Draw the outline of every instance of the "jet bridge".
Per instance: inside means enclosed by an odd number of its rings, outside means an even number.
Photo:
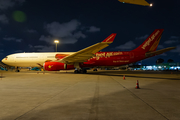
[[[6,65],[0,61],[0,70],[7,70],[7,68],[10,67]]]

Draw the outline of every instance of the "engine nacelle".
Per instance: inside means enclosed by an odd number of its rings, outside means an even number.
[[[74,69],[74,65],[68,65],[63,63],[57,62],[45,62],[43,66],[44,68],[44,70],[51,71],[56,71],[63,70],[67,70]]]

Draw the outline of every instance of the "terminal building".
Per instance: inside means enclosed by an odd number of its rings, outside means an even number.
[[[180,70],[180,66],[179,63],[173,63],[175,62],[171,63],[159,63],[155,65],[141,65],[141,64],[130,66],[129,69],[134,70],[151,70],[154,71],[152,70],[156,71],[160,70],[169,71],[179,71]]]

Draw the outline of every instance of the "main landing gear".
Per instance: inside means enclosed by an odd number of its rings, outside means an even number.
[[[77,69],[73,72],[76,73],[84,73],[82,74],[87,73],[87,70],[85,69]]]
[[[16,67],[15,72],[20,72],[19,67]]]
[[[82,68],[80,67],[80,63],[74,63],[75,70],[74,73],[83,73],[81,74],[87,73],[87,72],[86,68]]]

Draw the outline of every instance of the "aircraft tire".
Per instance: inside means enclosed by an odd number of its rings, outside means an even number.
[[[75,70],[74,73],[78,73],[78,70]]]
[[[87,70],[85,69],[81,70],[84,72],[82,73],[87,73]]]

